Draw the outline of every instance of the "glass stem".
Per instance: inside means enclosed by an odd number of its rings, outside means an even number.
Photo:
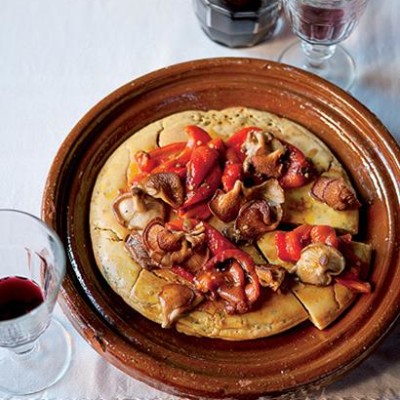
[[[8,348],[11,353],[13,358],[29,357],[31,353],[39,349],[39,344],[38,340],[34,340],[36,341],[32,342],[16,347],[12,348]]]
[[[325,68],[328,60],[332,57],[336,49],[336,45],[319,45],[313,44],[303,41],[301,43],[302,49],[306,57],[307,63],[306,68],[311,69],[316,69],[320,70]]]

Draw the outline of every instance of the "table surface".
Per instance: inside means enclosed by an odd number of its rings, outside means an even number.
[[[0,207],[21,209],[40,216],[41,197],[48,171],[59,146],[79,119],[96,103],[116,88],[146,73],[175,63],[202,58],[227,56],[234,57],[249,57],[276,60],[283,48],[295,39],[285,21],[273,39],[249,49],[229,49],[212,42],[201,30],[193,13],[190,0],[22,0],[0,0],[0,6]],[[352,90],[353,95],[379,117],[396,139],[400,142],[400,119],[399,115],[400,95],[400,0],[371,0],[358,27],[344,45],[352,54],[358,66],[358,79]],[[102,359],[78,334],[57,306],[55,314],[72,335],[74,347],[72,364],[62,380],[42,393],[24,398],[35,399],[84,399],[88,400],[135,399],[147,400],[174,398],[127,376]],[[318,399],[366,399],[387,400],[400,399],[400,327],[398,323],[374,354],[340,381],[323,390]],[[11,398],[1,394],[0,398]]]

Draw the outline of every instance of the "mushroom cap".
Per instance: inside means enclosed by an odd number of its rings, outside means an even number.
[[[302,250],[300,258],[295,265],[292,271],[296,273],[296,274],[303,283],[308,283],[320,286],[326,286],[330,284],[333,276],[340,274],[345,269],[345,260],[343,255],[336,248],[320,243],[315,243],[309,245]]]
[[[243,199],[242,188],[242,184],[240,180],[237,180],[234,185],[232,189],[226,193],[219,189],[215,193],[213,197],[209,203],[209,207],[212,213],[222,221],[225,222],[230,222],[234,220],[237,216],[241,207]]]
[[[359,208],[361,205],[356,196],[354,189],[345,181],[343,177],[338,177],[320,176],[314,183],[311,189],[311,195],[317,200],[326,203],[327,205],[335,210],[340,211]]]
[[[113,212],[118,222],[129,229],[143,230],[152,219],[159,218],[163,220],[165,217],[165,207],[162,202],[148,195],[138,188],[134,188],[131,192],[127,192],[122,194],[116,198],[113,204]]]
[[[160,199],[175,209],[181,206],[184,200],[184,187],[179,176],[173,172],[161,172],[150,174],[141,184],[141,185],[146,193],[154,198]]]
[[[162,328],[169,328],[175,321],[185,313],[197,305],[202,299],[202,297],[195,293],[195,291],[188,287],[188,286],[176,283],[171,283],[164,285],[159,295],[160,304],[162,309]]]

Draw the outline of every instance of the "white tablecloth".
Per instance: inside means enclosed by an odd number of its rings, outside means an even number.
[[[193,13],[191,0],[0,0],[0,207],[20,208],[39,216],[43,186],[51,163],[60,145],[75,123],[96,103],[110,92],[128,81],[161,67],[193,59],[224,56],[244,56],[276,60],[282,49],[295,38],[284,24],[275,38],[253,48],[237,50],[226,48],[212,42],[202,32]],[[372,0],[357,29],[344,45],[353,55],[358,65],[358,80],[352,91],[353,95],[374,112],[400,142],[400,0]],[[71,367],[61,381],[44,392],[26,398],[33,399],[87,400],[142,399],[169,399],[173,398],[127,376],[104,361],[74,330],[57,307],[55,314],[65,325],[73,337],[74,349]],[[400,399],[400,324],[396,327],[374,354],[342,380],[322,392],[320,399],[360,399],[389,400]]]

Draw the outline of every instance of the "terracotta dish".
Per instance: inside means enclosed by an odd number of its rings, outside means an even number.
[[[177,65],[154,72],[129,83],[109,95],[85,115],[68,136],[58,152],[49,174],[44,194],[42,216],[59,233],[66,247],[69,259],[67,275],[63,285],[61,305],[77,330],[105,359],[133,377],[169,393],[192,397],[227,398],[256,398],[261,395],[274,395],[311,389],[334,381],[369,355],[393,325],[400,311],[400,259],[399,255],[400,221],[400,151],[395,141],[375,116],[348,94],[334,86],[305,72],[265,60],[229,58],[194,61]],[[163,329],[132,310],[109,288],[96,267],[90,243],[88,218],[91,192],[99,170],[114,150],[133,133],[150,123],[173,113],[190,109],[222,109],[233,106],[244,106],[271,112],[290,119],[305,126],[326,143],[346,168],[363,203],[359,239],[372,245],[374,254],[369,280],[374,288],[372,294],[360,296],[351,309],[329,328],[319,331],[308,322],[280,335],[263,339],[236,342],[190,337],[178,333],[173,329]]]

